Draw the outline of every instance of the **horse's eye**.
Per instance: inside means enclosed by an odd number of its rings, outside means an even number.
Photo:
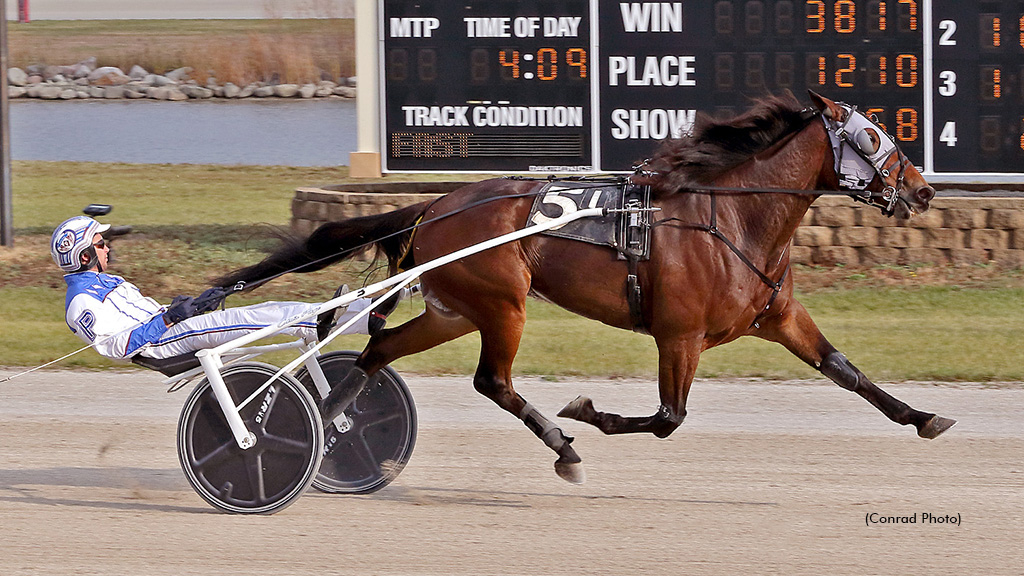
[[[878,136],[874,132],[874,130],[868,128],[858,132],[855,137],[855,141],[862,152],[869,155],[876,153],[878,151],[880,142]]]

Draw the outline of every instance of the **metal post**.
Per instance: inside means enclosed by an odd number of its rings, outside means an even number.
[[[0,0],[0,50],[0,246],[13,246],[13,202],[12,197],[11,174],[10,135],[9,126],[9,99],[7,75],[8,63],[7,16],[5,0]]]
[[[355,0],[355,24],[357,95],[357,139],[358,151],[350,153],[349,173],[353,177],[381,177],[380,128],[378,69],[379,65],[378,26],[379,28],[377,0]]]

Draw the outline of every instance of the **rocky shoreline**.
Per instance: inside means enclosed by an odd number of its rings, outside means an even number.
[[[356,94],[355,77],[334,80],[324,79],[316,83],[298,84],[272,82],[256,82],[241,86],[229,82],[219,83],[212,77],[203,85],[191,78],[192,68],[181,68],[162,74],[155,74],[135,65],[126,73],[115,66],[98,67],[94,57],[70,66],[34,65],[23,69],[15,67],[9,68],[7,74],[9,98],[34,98],[47,100],[98,99],[146,99],[170,101],[219,98],[226,99],[255,98],[354,98]]]

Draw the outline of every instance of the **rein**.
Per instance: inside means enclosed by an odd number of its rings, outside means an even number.
[[[674,217],[649,224],[651,228],[674,221],[679,222],[688,227],[706,232],[725,244],[772,292],[766,306],[753,322],[752,327],[759,327],[759,322],[777,298],[790,270],[788,265],[778,281],[774,281],[758,268],[717,226],[717,193],[733,194],[845,195],[860,202],[878,207],[887,216],[893,215],[909,160],[895,145],[899,170],[895,185],[886,185],[882,191],[880,202],[872,193],[860,194],[861,189],[842,190],[804,190],[769,188],[741,188],[714,186],[680,189],[679,193],[708,194],[711,202],[711,222],[707,224],[687,224]],[[451,212],[426,220],[422,218],[438,199],[430,202],[413,225],[351,248],[334,253],[278,273],[248,285],[240,282],[230,290],[252,289],[286,274],[367,248],[384,240],[415,231],[420,227],[495,201],[539,196],[542,190],[491,197],[474,202]],[[856,112],[856,107],[840,104],[848,112],[842,124],[829,122],[819,111],[809,108],[802,110],[801,115],[807,123],[816,117],[824,118],[827,131],[843,142],[835,152],[842,167],[842,148],[849,147],[879,175],[884,183],[891,172],[880,163],[887,161],[891,154],[875,163],[845,129]],[[634,172],[631,176],[580,176],[533,178],[518,176],[505,177],[511,180],[517,180],[594,182],[594,188],[612,184],[625,185],[631,183],[632,177],[654,177],[659,173],[645,170],[651,159],[647,159],[632,168]],[[407,247],[397,262],[399,268],[410,257]],[[873,120],[863,117],[871,125],[881,129]],[[635,307],[631,298],[631,310]],[[836,171],[841,179],[843,173]],[[635,291],[640,291],[637,283]]]
[[[357,252],[385,240],[416,230],[424,225],[439,221],[466,211],[472,208],[492,202],[500,200],[531,197],[539,195],[539,191],[498,196],[484,199],[472,203],[452,212],[440,215],[428,220],[423,220],[422,216],[412,225],[345,250],[338,251],[251,283],[240,282],[233,287],[231,291],[251,290],[285,275],[322,262]],[[437,198],[431,201],[425,209],[424,213],[435,203],[441,198]],[[407,250],[403,259],[408,255]]]
[[[688,224],[674,217],[653,222],[650,227],[676,222],[688,227],[707,232],[724,243],[762,282],[773,290],[766,306],[755,320],[753,327],[759,327],[759,321],[776,299],[789,272],[789,265],[777,282],[772,280],[764,273],[731,241],[717,227],[716,193],[739,195],[754,194],[777,194],[831,196],[847,196],[857,201],[868,202],[864,197],[839,190],[807,190],[772,188],[744,188],[713,186],[703,186],[699,188],[680,189],[681,193],[710,195],[712,203],[711,224]],[[541,190],[491,197],[474,202],[451,212],[425,220],[421,217],[412,225],[345,250],[339,251],[305,263],[251,283],[240,282],[231,288],[230,292],[254,289],[282,276],[316,264],[365,249],[381,241],[415,231],[422,226],[462,213],[476,207],[501,200],[535,197],[541,194]],[[593,182],[595,188],[613,183],[620,184],[630,182],[631,176],[618,175],[550,177],[541,178],[518,176],[504,177],[509,180],[524,181],[562,181]],[[650,160],[633,167],[637,176],[655,176],[655,172],[645,172],[641,169]],[[430,202],[424,211],[428,210],[439,198]]]

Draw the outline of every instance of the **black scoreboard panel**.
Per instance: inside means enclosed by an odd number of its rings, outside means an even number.
[[[1024,0],[966,2],[955,0],[687,0],[680,2],[627,2],[604,0],[509,2],[384,0],[382,12],[385,170],[624,171],[655,150],[659,140],[687,132],[698,112],[720,115],[739,113],[757,96],[789,90],[805,102],[807,88],[875,114],[904,152],[934,180],[985,180],[985,175],[1024,182],[1024,99]]]
[[[934,108],[934,172],[1014,173],[1024,171],[1024,1],[939,2],[932,0]]]
[[[685,129],[696,111],[726,115],[745,110],[753,96],[790,90],[804,102],[807,88],[837,100],[843,100],[874,112],[912,160],[919,163],[923,160],[923,65],[921,20],[916,3],[896,0],[768,0],[667,2],[650,5],[600,0],[601,44],[615,47],[601,51],[601,117],[612,121],[602,127],[602,167],[614,170],[628,169],[645,147],[640,140],[646,137],[664,137],[664,129],[637,129],[645,113],[628,112],[629,131],[622,129],[623,108],[647,108],[647,121],[657,128],[660,122],[656,115],[676,120],[672,128]],[[688,58],[688,82],[675,81],[671,62]]]
[[[383,0],[383,27],[382,78],[385,91],[383,152],[386,170],[551,171],[569,170],[592,171],[591,39],[589,2],[585,0],[496,1],[492,0],[424,0],[415,2]]]

